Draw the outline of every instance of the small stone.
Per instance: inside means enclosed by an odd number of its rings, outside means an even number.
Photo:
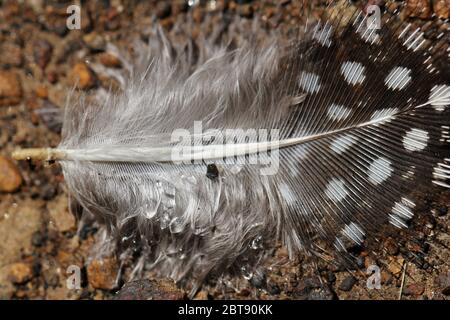
[[[19,67],[22,65],[23,61],[23,57],[22,50],[20,46],[12,43],[6,43],[0,46],[0,52],[7,53],[1,55],[0,58],[1,63],[2,63],[9,66]]]
[[[102,259],[96,259],[92,261],[89,264],[87,268],[88,281],[90,285],[94,288],[98,289],[111,290],[115,288],[116,284],[116,279],[118,271],[118,265],[116,259],[112,258],[104,258]]]
[[[74,216],[69,212],[68,205],[67,197],[64,195],[60,195],[55,199],[47,204],[47,207],[52,221],[57,230],[61,232],[66,232],[74,229],[76,225],[76,221]]]
[[[339,286],[339,289],[343,291],[350,291],[355,284],[356,284],[357,280],[351,275],[350,275],[343,280]]]
[[[45,19],[43,23],[45,27],[48,31],[56,33],[59,36],[65,36],[69,30],[66,23],[67,19],[67,18],[62,15],[60,15],[56,12],[53,12],[53,10],[48,10],[49,12],[45,15]]]
[[[117,68],[121,66],[121,62],[119,58],[116,56],[112,54],[108,53],[101,53],[99,56],[99,60],[104,66],[108,67]]]
[[[173,15],[177,15],[183,12],[186,12],[189,8],[187,1],[183,0],[176,0],[172,1],[172,6],[171,10],[173,14]]]
[[[50,62],[53,49],[52,45],[47,41],[45,40],[38,40],[34,42],[33,51],[33,55],[35,63],[36,63],[43,71],[49,62]]]
[[[385,243],[385,247],[389,255],[395,256],[396,255],[399,253],[399,249],[397,245],[393,239],[392,238],[388,238]]]
[[[33,233],[31,240],[33,246],[37,247],[41,247],[43,244],[45,240],[45,236],[41,231],[37,231]]]
[[[0,106],[5,106],[18,104],[22,97],[22,89],[20,80],[18,75],[11,71],[0,71]]]
[[[85,63],[81,62],[79,62],[72,68],[70,77],[73,85],[75,85],[80,89],[85,89],[83,90],[89,89],[95,86],[96,82],[96,80],[95,76],[93,72]]]
[[[431,17],[432,13],[431,5],[430,4],[429,0],[410,0],[406,2],[405,11],[405,13],[407,17],[414,17],[422,19],[427,19]]]
[[[171,15],[172,8],[169,2],[158,2],[156,9],[156,15],[159,19],[163,19]]]
[[[418,296],[423,294],[425,289],[423,285],[422,284],[414,283],[416,284],[411,284],[406,286],[403,291],[404,294],[408,296]]]
[[[433,9],[435,14],[441,19],[448,19],[450,16],[450,4],[448,0],[434,0],[432,1],[433,5]]]
[[[208,300],[208,296],[209,296],[207,291],[206,290],[202,290],[200,291],[195,295],[194,300]]]
[[[253,276],[250,280],[250,283],[256,288],[260,288],[265,287],[266,283],[266,276],[264,272],[260,270],[256,271]]]
[[[192,11],[192,15],[193,19],[196,24],[200,24],[203,20],[204,16],[203,10],[199,7],[195,7]]]
[[[439,274],[437,278],[435,280],[436,285],[441,289],[442,294],[446,295],[450,295],[450,271],[448,272]]]
[[[404,260],[401,256],[399,259],[393,259],[388,265],[388,270],[395,276],[397,276],[402,272],[403,268],[403,264]]]
[[[47,99],[48,97],[48,88],[44,85],[38,85],[35,89],[36,96],[43,99]]]
[[[448,210],[447,206],[441,206],[437,211],[437,215],[441,217],[447,215],[448,211]]]
[[[334,273],[330,271],[328,272],[327,273],[327,279],[328,283],[334,283],[336,281],[336,277]]]
[[[253,9],[252,5],[248,4],[243,4],[245,5],[240,5],[238,8],[238,14],[242,17],[248,18],[252,18],[253,14]]]
[[[111,7],[107,9],[103,18],[104,27],[108,30],[109,30],[113,31],[118,29],[120,25],[120,14],[116,8],[115,7]]]
[[[280,294],[281,290],[277,283],[274,281],[268,281],[267,284],[267,292],[272,295],[276,295]]]
[[[9,280],[16,284],[22,284],[28,281],[32,278],[33,274],[33,270],[31,266],[30,265],[25,263],[19,262],[20,263],[15,263],[10,265],[9,272]]]
[[[383,270],[381,273],[381,283],[385,285],[388,285],[392,283],[393,279],[392,275],[388,272]]]
[[[18,190],[22,183],[22,177],[19,170],[15,164],[9,159],[0,155],[0,191],[5,192],[13,192]]]
[[[145,279],[130,282],[124,285],[117,294],[115,298],[117,300],[181,300],[186,298],[185,292],[176,287],[175,283],[171,280],[167,279],[151,280]]]
[[[106,42],[104,38],[99,34],[95,32],[93,32],[88,34],[83,37],[83,41],[88,47],[90,49],[93,51],[104,51],[106,46]]]

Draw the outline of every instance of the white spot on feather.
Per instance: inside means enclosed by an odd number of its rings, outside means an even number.
[[[427,144],[429,137],[428,132],[420,129],[414,128],[410,130],[409,130],[403,138],[403,145],[406,150],[411,151],[419,151],[424,149],[427,145]]]
[[[395,67],[395,68],[391,70],[387,77],[385,79],[385,83],[388,88],[392,90],[402,90],[412,79],[411,75],[411,70],[407,68],[403,67]]]
[[[328,109],[327,112],[328,116],[333,120],[335,120],[339,121],[344,120],[350,115],[351,111],[349,108],[339,105],[333,103]]]
[[[370,120],[374,122],[379,122],[373,125],[375,125],[375,126],[379,124],[385,123],[395,119],[395,115],[399,112],[397,108],[384,108],[386,109],[377,110],[373,113]]]
[[[450,105],[450,86],[446,85],[436,85],[431,89],[429,99],[429,103],[433,106],[435,110],[440,111],[444,111],[447,106]]]
[[[376,185],[381,183],[391,176],[392,172],[394,171],[389,160],[383,157],[380,157],[372,162],[369,168],[368,173],[368,178],[370,182]]]
[[[361,63],[357,62],[352,62],[346,61],[348,62],[344,62],[341,66],[341,73],[344,77],[347,82],[353,85],[359,84],[363,82],[365,79],[365,68]]]
[[[450,183],[449,185],[448,180],[450,180],[450,165],[445,162],[450,162],[450,159],[444,159],[444,163],[437,163],[437,164],[433,169],[433,178],[434,180],[432,182],[437,185],[440,186],[447,188],[450,188]]]
[[[325,193],[327,197],[334,201],[338,202],[343,200],[348,194],[348,192],[343,181],[337,178],[333,178],[328,184]]]
[[[320,80],[319,76],[313,73],[307,72],[302,72],[300,76],[299,83],[300,87],[304,90],[309,93],[315,93],[319,91],[320,89]]]
[[[406,228],[407,227],[406,222],[412,218],[413,214],[412,209],[415,205],[412,201],[406,198],[402,198],[400,202],[396,202],[392,208],[391,214],[389,214],[389,222],[395,226],[400,228],[404,227]]]
[[[362,243],[364,239],[365,233],[361,227],[355,223],[353,222],[352,222],[348,224],[341,230],[342,234],[354,242],[358,244]]]
[[[348,134],[347,135],[343,135],[339,137],[338,137],[331,142],[330,147],[332,150],[338,154],[341,154],[350,148],[358,139],[352,135]]]
[[[279,190],[281,194],[288,204],[292,204],[295,203],[296,199],[297,198],[295,194],[291,189],[289,185],[283,182],[279,184]]]

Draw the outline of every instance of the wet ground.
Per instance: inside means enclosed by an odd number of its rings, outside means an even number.
[[[148,271],[144,280],[125,284],[130,277],[131,265],[119,266],[114,256],[99,260],[89,259],[89,253],[95,241],[96,228],[88,225],[77,231],[77,221],[69,211],[64,179],[57,164],[17,162],[10,159],[10,153],[17,147],[57,146],[60,138],[61,114],[67,93],[76,84],[78,90],[89,92],[118,86],[114,79],[99,71],[99,67],[122,70],[121,61],[110,51],[110,43],[126,51],[133,36],[144,39],[153,25],[159,22],[167,32],[176,27],[178,22],[189,16],[193,22],[192,33],[194,37],[219,20],[222,13],[250,20],[259,16],[265,29],[277,29],[286,35],[302,22],[299,1],[173,1],[95,1],[81,2],[81,30],[69,30],[66,26],[66,8],[71,2],[30,0],[26,1],[0,1],[0,274],[0,299],[159,299],[184,299],[188,294],[168,279],[157,279]],[[422,195],[417,217],[410,230],[399,231],[389,228],[381,231],[377,239],[355,253],[358,266],[352,269],[300,256],[294,261],[289,260],[285,249],[279,246],[266,263],[254,272],[224,278],[206,285],[196,294],[197,299],[396,299],[448,299],[450,294],[449,252],[450,246],[449,191],[431,190],[429,194]],[[403,18],[425,23],[432,21],[438,31],[449,14],[448,2],[415,0],[410,3],[422,2],[423,11],[405,10]],[[369,277],[365,270],[372,265],[378,266],[381,278],[380,289],[371,289],[367,284]],[[326,1],[311,1],[312,15],[320,15],[324,10]],[[80,289],[74,288],[72,275],[80,274]]]

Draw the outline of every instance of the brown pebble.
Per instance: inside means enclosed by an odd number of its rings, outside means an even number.
[[[121,62],[119,58],[116,56],[112,54],[108,53],[101,53],[99,56],[99,60],[104,66],[109,67],[117,68],[121,66]]]
[[[450,2],[447,0],[434,0],[432,1],[433,5],[433,9],[435,14],[441,19],[448,19],[450,16]]]
[[[202,290],[200,291],[195,295],[194,300],[208,300],[208,296],[209,296],[208,292],[206,290]]]
[[[343,291],[350,291],[356,283],[358,281],[351,275],[350,275],[343,280],[339,286],[339,289]]]
[[[0,71],[0,106],[14,105],[19,103],[22,97],[22,90],[21,83],[19,77],[15,72],[11,71]]]
[[[384,245],[389,255],[395,256],[396,255],[399,253],[399,249],[398,246],[392,238],[390,238],[386,240],[385,245]]]
[[[48,90],[47,86],[43,85],[38,85],[35,89],[36,96],[40,98],[44,99],[48,98]]]
[[[435,279],[435,281],[436,285],[440,288],[442,293],[445,295],[450,295],[450,271],[446,272],[448,273],[442,273],[438,275]]]
[[[72,84],[77,86],[80,89],[89,89],[95,86],[96,82],[96,80],[95,76],[93,72],[85,63],[81,62],[78,63],[77,62],[73,68],[72,68],[70,77],[71,77]]]
[[[94,51],[102,51],[104,50],[106,46],[106,42],[104,38],[99,34],[95,32],[93,32],[83,36],[83,41],[89,48],[90,49]]]
[[[406,2],[405,11],[406,16],[410,17],[414,17],[422,19],[427,19],[431,17],[432,13],[432,11],[430,3],[428,0],[410,0]]]
[[[115,288],[116,283],[116,279],[118,271],[118,265],[116,259],[112,258],[105,258],[103,259],[96,259],[89,263],[87,268],[88,282],[93,288],[100,289],[110,290]]]
[[[401,257],[397,258],[399,259],[393,259],[388,265],[388,270],[395,276],[397,276],[402,272],[403,268],[404,259]]]
[[[9,159],[0,155],[0,191],[5,192],[14,192],[19,188],[22,183],[22,177],[19,170],[15,164]]]
[[[22,262],[18,262],[20,263],[15,263],[10,265],[9,270],[9,277],[10,281],[16,284],[22,284],[28,281],[32,278],[33,274],[33,271],[30,265]]]
[[[423,294],[425,289],[423,284],[416,283],[415,284],[411,284],[406,286],[403,291],[404,294],[408,296],[418,296]]]
[[[157,6],[156,7],[156,16],[161,19],[167,18],[167,17],[171,15],[172,8],[170,3],[168,2],[158,2]]]
[[[124,285],[116,295],[115,299],[120,300],[181,300],[186,298],[185,292],[179,289],[172,280],[167,279],[149,280],[145,279],[130,282]]]
[[[50,62],[53,49],[52,45],[47,41],[45,40],[38,40],[34,42],[33,53],[34,61],[43,71],[49,62]]]
[[[241,17],[250,18],[253,16],[253,7],[249,4],[243,4],[245,5],[240,5],[238,8],[238,13]]]
[[[198,7],[195,7],[192,12],[192,16],[195,23],[200,24],[203,20],[204,14],[202,8]]]
[[[23,57],[22,50],[20,46],[12,43],[4,43],[0,48],[0,52],[5,53],[0,56],[0,61],[4,64],[16,67],[20,67],[22,65],[23,61]]]

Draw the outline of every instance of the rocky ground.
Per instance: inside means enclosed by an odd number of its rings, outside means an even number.
[[[69,30],[66,26],[66,8],[72,2],[31,0],[27,1],[0,1],[0,283],[0,299],[160,299],[183,299],[188,296],[169,279],[158,279],[148,272],[145,280],[123,284],[130,275],[130,265],[119,266],[114,256],[100,260],[89,259],[89,253],[95,241],[96,227],[84,226],[77,233],[77,221],[69,211],[63,176],[57,164],[15,162],[10,157],[11,151],[18,147],[56,146],[60,138],[61,112],[68,91],[76,84],[77,90],[89,92],[119,86],[114,79],[101,71],[102,67],[115,70],[122,68],[120,59],[110,50],[110,43],[120,48],[126,47],[131,35],[145,39],[152,24],[159,23],[167,30],[174,28],[179,20],[189,16],[194,20],[193,36],[199,33],[206,20],[211,19],[212,23],[224,12],[250,20],[256,16],[260,17],[266,29],[281,29],[285,35],[301,22],[299,1],[223,1],[138,1],[114,0],[81,2],[81,30]],[[450,246],[449,192],[434,192],[422,196],[418,217],[410,230],[399,232],[390,228],[380,231],[379,240],[356,253],[358,266],[352,270],[320,261],[317,265],[304,257],[290,261],[285,250],[280,246],[266,264],[254,272],[234,277],[228,277],[207,285],[196,295],[196,299],[399,299],[448,299],[450,292],[449,250]],[[402,18],[426,23],[431,20],[436,30],[445,27],[444,22],[449,16],[449,6],[446,0],[412,0],[402,13]],[[371,265],[378,265],[381,271],[381,289],[368,289],[366,269]],[[67,282],[79,269],[81,278],[80,289],[70,289]],[[323,12],[326,1],[311,1],[312,15],[319,15]],[[418,11],[413,8],[420,2],[424,10]]]

